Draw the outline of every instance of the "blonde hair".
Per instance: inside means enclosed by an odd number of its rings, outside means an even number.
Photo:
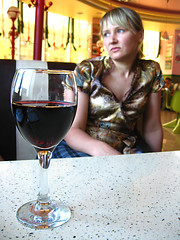
[[[101,35],[102,34],[103,36],[103,31],[104,27],[107,23],[108,20],[112,25],[116,25],[116,24],[134,33],[141,31],[145,31],[144,30],[143,24],[141,18],[137,12],[129,8],[121,7],[119,8],[115,8],[107,12],[102,18],[100,22]],[[139,47],[138,57],[140,58],[144,56],[143,55],[141,48],[142,44],[140,44]]]

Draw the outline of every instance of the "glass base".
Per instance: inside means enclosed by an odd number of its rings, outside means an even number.
[[[17,218],[19,222],[28,227],[36,229],[43,229],[54,228],[60,226],[65,223],[70,219],[71,213],[69,207],[64,205],[60,202],[41,203],[37,201],[32,201],[23,205],[18,209],[17,214]]]

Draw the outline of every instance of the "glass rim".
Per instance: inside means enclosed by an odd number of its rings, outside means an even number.
[[[26,72],[30,71],[28,72],[33,72],[42,73],[40,72],[44,73],[57,74],[74,74],[74,71],[72,70],[56,69],[52,69],[38,68],[19,68],[15,71],[17,72],[21,71],[23,72],[27,71]]]

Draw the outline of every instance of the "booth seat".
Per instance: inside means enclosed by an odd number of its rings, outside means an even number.
[[[27,142],[21,136],[16,128],[14,120],[11,112],[10,103],[10,93],[12,80],[15,72],[17,68],[43,68],[65,70],[74,70],[76,64],[67,62],[49,62],[33,60],[8,60],[0,59],[0,157],[4,160],[22,160],[31,159],[35,158],[35,151],[33,147]]]

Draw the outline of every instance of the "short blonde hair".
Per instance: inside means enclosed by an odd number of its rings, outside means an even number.
[[[144,30],[143,24],[141,18],[137,12],[129,8],[121,7],[119,8],[115,8],[107,12],[102,18],[100,22],[100,27],[101,33],[103,36],[103,32],[104,26],[106,26],[108,20],[112,25],[116,25],[116,24],[134,33],[141,31],[145,31]],[[143,54],[141,49],[141,45],[140,43],[139,50],[139,54],[138,52],[139,58],[143,57]]]

